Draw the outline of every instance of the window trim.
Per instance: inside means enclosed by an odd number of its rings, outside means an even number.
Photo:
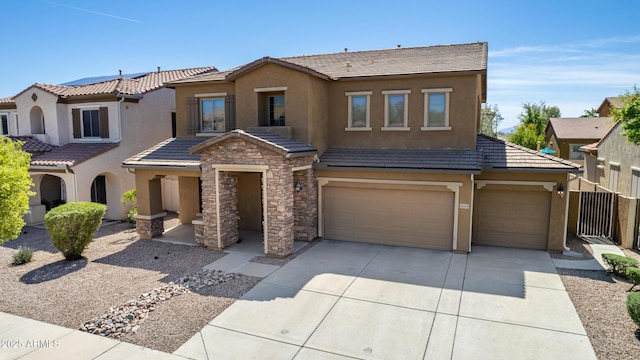
[[[221,95],[222,93],[211,93],[214,94],[220,94],[221,96],[209,97],[198,97],[199,115],[199,125],[200,131],[196,134],[216,134],[225,133],[227,125],[226,122],[227,121],[226,116],[226,100],[225,96]],[[223,122],[224,126],[223,130],[207,129],[205,130],[203,126],[203,109],[202,102],[208,100],[215,100],[217,99],[222,100],[224,117],[224,121]],[[212,126],[215,127],[214,119],[212,119]],[[195,94],[198,95],[204,95],[202,94]]]
[[[423,126],[421,127],[421,131],[434,131],[451,130],[449,115],[450,115],[450,95],[453,91],[453,88],[425,88],[420,91],[424,94],[424,113]],[[445,94],[445,126],[429,126],[429,94]]]
[[[79,105],[80,112],[79,110],[80,115],[81,133],[81,139],[93,140],[98,139],[102,140],[102,138],[100,132],[100,120],[101,122],[100,115],[100,107],[89,106],[81,107]],[[95,111],[93,110],[97,111],[98,115],[98,135],[96,136],[86,136],[85,134],[84,127],[84,111]]]
[[[381,92],[384,96],[384,126],[380,129],[383,131],[409,131],[410,127],[408,126],[408,122],[409,94],[411,94],[411,90],[386,90]],[[404,95],[404,115],[403,113],[404,121],[404,126],[401,127],[389,126],[389,95]]]
[[[5,134],[3,130],[4,127],[0,119],[0,135],[9,135],[11,131],[10,130],[10,125],[9,121],[10,117],[10,113],[8,112],[0,112],[0,118],[3,116],[7,117],[6,118],[6,123],[7,133]]]
[[[371,131],[372,129],[370,123],[370,110],[371,96],[373,93],[373,91],[357,91],[355,92],[345,92],[345,94],[348,98],[348,113],[347,118],[348,122],[345,131]],[[353,127],[352,124],[352,98],[355,96],[366,96],[366,118],[364,127]]]

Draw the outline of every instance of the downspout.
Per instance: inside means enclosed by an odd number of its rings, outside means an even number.
[[[567,193],[565,204],[565,217],[564,226],[563,243],[563,247],[564,251],[570,251],[570,247],[569,249],[566,244],[567,239],[568,223],[568,215],[570,195],[570,183],[580,178],[577,176],[573,178],[571,178],[567,181],[566,188],[566,195]]]

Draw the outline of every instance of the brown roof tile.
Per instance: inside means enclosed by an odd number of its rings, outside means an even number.
[[[199,153],[209,146],[219,143],[228,139],[236,137],[272,150],[283,155],[291,155],[312,153],[316,153],[317,149],[310,144],[306,144],[271,133],[261,132],[246,132],[242,130],[234,130],[224,134],[224,135],[210,139],[193,147],[190,151],[193,153]]]
[[[584,118],[553,118],[549,119],[549,123],[558,139],[600,139],[605,136],[614,124],[612,118],[608,117],[598,117]]]
[[[33,86],[58,96],[65,97],[106,94],[115,94],[120,93],[129,95],[142,94],[159,88],[163,86],[168,82],[177,80],[200,74],[216,71],[216,67],[202,67],[200,68],[195,68],[175,70],[170,70],[148,73],[140,77],[132,79],[125,78],[109,80],[91,84],[70,86],[35,83]],[[28,87],[16,96],[20,95],[29,89]]]
[[[190,154],[189,149],[198,144],[203,143],[207,139],[199,138],[170,138],[150,148],[123,161],[123,166],[132,168],[141,167],[200,167],[200,154]]]
[[[5,98],[0,98],[0,104],[14,104],[13,97],[3,97]]]
[[[320,158],[320,162],[315,165],[316,168],[365,168],[404,170],[453,171],[458,171],[479,173],[482,168],[482,160],[481,153],[475,150],[452,150],[404,149],[328,149]]]
[[[579,166],[569,161],[539,152],[517,145],[484,135],[478,135],[477,140],[477,149],[482,151],[484,160],[484,169],[498,171],[530,171],[563,172],[578,173],[582,171]]]
[[[118,146],[116,143],[71,143],[55,148],[50,151],[32,158],[31,165],[34,166],[54,166],[61,165],[74,166],[106,152]]]
[[[9,138],[15,141],[21,141],[24,143],[21,149],[30,153],[36,153],[45,152],[53,150],[55,146],[43,142],[31,136],[9,136]]]

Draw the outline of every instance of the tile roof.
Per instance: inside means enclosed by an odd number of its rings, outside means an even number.
[[[55,146],[43,142],[31,136],[9,136],[9,138],[15,141],[21,141],[24,143],[21,149],[30,153],[34,153],[45,152],[53,150]]]
[[[167,82],[168,86],[175,84],[190,83],[205,82],[214,81],[226,81],[226,76],[240,68],[238,67],[230,70],[224,71],[211,72],[193,76],[188,78]]]
[[[409,170],[454,171],[474,172],[479,173],[482,169],[482,154],[475,150],[452,150],[402,149],[328,149],[320,158],[320,163],[314,164],[316,168],[358,168]]]
[[[595,142],[595,143],[588,144],[580,147],[579,150],[583,152],[595,152],[597,151],[599,142]]]
[[[580,166],[569,161],[539,152],[517,145],[484,135],[479,134],[477,138],[477,149],[482,151],[484,160],[484,170],[492,171],[534,171],[557,172],[564,172],[577,173],[581,172]]]
[[[62,165],[73,166],[81,163],[106,152],[118,146],[118,143],[70,143],[65,145],[55,148],[50,151],[32,158],[31,165],[34,166],[55,166]]]
[[[487,67],[487,52],[488,47],[486,42],[464,44],[444,45],[349,52],[278,58],[265,57],[228,71],[203,75],[172,82],[172,84],[213,81],[231,81],[242,74],[266,63],[274,63],[310,73],[322,77],[335,80],[343,78],[374,76],[407,75],[434,73],[469,71],[485,71]]]
[[[608,117],[598,117],[584,118],[553,118],[549,119],[549,126],[551,126],[555,134],[557,139],[600,139],[605,136],[614,124],[612,118]]]
[[[120,93],[130,95],[143,94],[156,89],[163,87],[165,83],[213,71],[217,71],[215,67],[203,67],[199,68],[195,68],[175,70],[168,70],[157,72],[150,72],[143,76],[134,79],[122,78],[114,79],[91,84],[71,86],[35,83],[32,87],[37,87],[54,95],[65,97],[106,94],[116,94]],[[17,96],[27,91],[30,87],[20,92]]]
[[[233,130],[219,137],[213,138],[195,146],[191,150],[192,153],[199,153],[206,148],[210,146],[224,141],[231,138],[239,138],[287,156],[304,155],[317,153],[317,149],[311,145],[302,143],[298,141],[286,138],[282,136],[266,132],[248,132],[241,130]]]
[[[4,98],[0,98],[0,104],[14,104],[14,102],[13,97],[2,97]]]
[[[130,167],[134,168],[139,167],[181,167],[185,168],[190,167],[200,167],[200,154],[190,154],[189,149],[198,144],[203,143],[207,139],[199,138],[170,138],[150,148],[123,161],[123,167]]]

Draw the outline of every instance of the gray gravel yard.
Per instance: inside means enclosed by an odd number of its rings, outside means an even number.
[[[627,279],[601,271],[589,271],[557,268],[557,270],[583,324],[598,358],[602,360],[636,360],[640,355],[640,332],[627,313],[626,304],[627,291],[632,285]],[[584,259],[592,258],[590,254],[591,248],[583,241],[576,237],[567,242],[572,251],[585,254]],[[640,260],[640,255],[634,251],[624,250],[626,255]]]
[[[200,247],[186,246],[138,239],[136,232],[128,223],[115,222],[102,227],[96,234],[94,240],[83,253],[85,259],[69,262],[51,245],[46,229],[38,227],[24,227],[22,235],[18,239],[5,243],[0,249],[0,266],[4,275],[0,278],[0,311],[67,327],[77,329],[84,323],[107,312],[109,308],[137,298],[141,294],[197,272],[204,266],[224,256],[222,252],[211,251]],[[240,275],[226,283],[210,286],[160,302],[141,323],[138,331],[121,337],[124,341],[167,352],[174,351],[227,307],[262,279]],[[34,249],[33,262],[20,266],[11,266],[12,257],[19,245],[25,245]]]

